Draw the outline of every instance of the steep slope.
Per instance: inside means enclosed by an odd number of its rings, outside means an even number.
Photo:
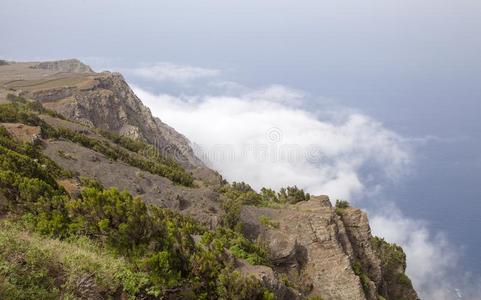
[[[191,170],[207,171],[202,162],[194,155],[189,142],[186,138],[158,119],[153,117],[150,111],[138,98],[132,91],[120,74],[107,72],[95,73],[87,66],[76,60],[65,60],[63,61],[32,63],[13,63],[3,66],[0,70],[0,84],[5,90],[18,91],[19,95],[42,102],[45,107],[53,109],[64,115],[67,119],[83,123],[88,126],[112,131],[136,139],[142,139],[155,146],[162,154],[171,156]]]
[[[406,259],[402,249],[372,236],[366,214],[360,210],[343,205],[332,207],[328,198],[324,196],[313,197],[294,187],[278,193],[270,190],[257,193],[244,183],[225,183],[216,172],[207,168],[194,154],[187,139],[153,116],[130,89],[120,74],[107,72],[95,73],[87,66],[76,60],[24,63],[6,62],[0,66],[0,104],[14,101],[14,105],[8,104],[0,105],[0,126],[23,147],[33,143],[38,151],[64,172],[51,173],[63,192],[67,194],[66,203],[84,199],[85,178],[94,179],[107,188],[126,189],[131,195],[141,197],[145,203],[194,218],[195,223],[181,224],[180,234],[189,246],[181,251],[211,251],[216,253],[220,268],[233,268],[248,279],[252,275],[255,281],[248,284],[240,279],[231,278],[231,287],[225,280],[225,274],[214,273],[223,292],[205,287],[197,287],[189,276],[201,266],[187,264],[183,270],[186,281],[167,291],[177,298],[184,298],[186,290],[207,293],[213,298],[227,292],[239,295],[238,299],[252,299],[251,287],[263,287],[273,292],[277,299],[304,299],[312,296],[326,299],[417,299],[417,295],[405,273]],[[0,209],[3,203],[18,213],[9,203],[13,201],[0,176]],[[205,226],[201,236],[195,227],[199,223]],[[23,155],[30,154],[22,149],[17,149]],[[269,297],[257,293],[255,297]],[[1,166],[12,168],[10,163]],[[244,284],[246,289],[237,289]]]

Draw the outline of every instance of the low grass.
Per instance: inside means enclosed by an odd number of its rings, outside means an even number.
[[[122,257],[116,257],[90,240],[84,237],[62,241],[57,239],[48,238],[22,229],[18,225],[4,219],[0,224],[0,299],[59,299],[62,295],[62,299],[79,299],[83,297],[91,297],[96,294],[103,295],[110,297],[123,290],[124,296],[131,296],[138,292],[143,283],[147,278],[145,274],[131,271],[132,266]]]

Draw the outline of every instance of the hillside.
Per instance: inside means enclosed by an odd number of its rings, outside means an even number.
[[[417,299],[417,295],[405,273],[406,259],[401,248],[371,235],[366,213],[340,201],[333,207],[327,196],[312,196],[295,187],[274,191],[266,188],[257,193],[246,183],[228,183],[216,172],[207,168],[195,155],[186,138],[151,114],[129,87],[120,74],[107,72],[96,73],[77,59],[51,62],[3,62],[0,66],[0,218],[0,298],[11,299],[269,299]]]

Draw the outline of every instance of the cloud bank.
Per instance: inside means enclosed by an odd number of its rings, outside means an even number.
[[[203,78],[209,78],[218,76],[221,73],[220,70],[215,69],[195,67],[187,65],[179,65],[165,62],[131,69],[129,69],[126,71],[134,75],[142,78],[159,82],[163,81],[172,82],[183,83],[185,82]]]
[[[265,186],[277,189],[289,185],[296,185],[314,194],[327,194],[333,199],[366,200],[377,195],[384,185],[395,183],[408,173],[413,160],[412,139],[405,138],[386,128],[379,122],[363,114],[348,108],[336,106],[327,101],[314,101],[304,92],[277,85],[256,89],[251,89],[229,82],[224,95],[189,95],[153,94],[137,86],[132,87],[136,93],[154,114],[186,136],[192,141],[199,156],[230,181],[245,181],[257,189]],[[473,286],[459,280],[459,286],[452,285],[454,273],[464,275],[456,270],[459,249],[454,248],[442,234],[433,233],[424,222],[411,219],[403,215],[392,202],[379,202],[374,206],[379,208],[370,212],[373,233],[403,246],[408,258],[408,273],[421,297],[425,299],[476,299],[468,294]],[[218,82],[211,85],[219,87]]]
[[[384,237],[387,241],[401,245],[407,256],[407,272],[415,286],[422,299],[444,300],[453,299],[475,299],[472,293],[474,283],[470,282],[463,278],[454,279],[457,273],[456,267],[459,257],[460,249],[451,244],[442,233],[434,233],[428,228],[428,224],[420,220],[415,220],[406,216],[392,203],[381,203],[379,208],[375,212],[371,212],[370,220],[370,224],[373,230],[373,234]]]
[[[319,113],[303,110],[299,105],[303,98],[303,93],[280,86],[272,86],[262,89],[250,91],[240,96],[175,96],[163,94],[153,95],[137,87],[134,91],[154,113],[164,121],[187,136],[190,140],[197,144],[204,157],[229,180],[250,182],[257,189],[266,186],[277,189],[281,187],[294,184],[316,194],[326,193],[338,198],[349,199],[367,189],[374,189],[381,181],[394,179],[402,173],[410,160],[407,147],[403,144],[400,136],[386,129],[378,122],[362,114],[343,111],[343,117],[333,113]]]

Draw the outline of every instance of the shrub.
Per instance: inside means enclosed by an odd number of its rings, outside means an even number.
[[[363,288],[364,293],[367,294],[369,293],[370,284],[370,280],[368,276],[368,275],[363,272],[362,267],[360,261],[356,260],[353,264],[352,269],[353,267],[354,274],[358,276],[361,282],[361,284]]]
[[[219,276],[217,284],[218,286],[217,293],[220,299],[255,299],[259,297],[263,297],[264,294],[261,288],[260,284],[255,278],[242,276],[238,271],[231,272],[225,269]]]
[[[337,199],[335,205],[335,211],[337,215],[341,216],[344,211],[344,209],[348,208],[350,206],[348,201],[342,200]]]
[[[25,112],[36,112],[42,114],[46,114],[56,118],[65,119],[62,115],[55,111],[48,109],[44,107],[43,106],[40,101],[34,101],[36,100],[29,101],[22,97],[11,94],[7,94],[7,100],[14,104],[16,104],[18,109],[19,108]]]
[[[273,190],[272,189],[263,187],[262,189],[261,187],[261,192],[262,202],[265,203],[271,203],[271,202],[275,203],[279,203],[279,199],[277,193]]]
[[[408,276],[404,273],[399,273],[398,276],[398,283],[402,284],[400,285],[410,286],[412,285],[411,281]]]
[[[342,200],[337,199],[335,205],[335,207],[341,209],[348,208],[350,206],[348,201]]]
[[[280,225],[278,221],[272,221],[269,217],[265,215],[261,215],[259,218],[260,223],[266,227],[279,228]]]
[[[310,194],[305,192],[295,186],[293,187],[281,188],[278,194],[274,190],[267,188],[262,188],[260,193],[255,192],[249,185],[243,182],[238,183],[234,182],[231,184],[226,183],[220,188],[219,192],[225,194],[228,198],[237,200],[242,205],[250,205],[266,207],[278,207],[284,204],[294,204],[301,201],[306,201],[310,199]]]
[[[222,215],[221,222],[222,225],[233,230],[241,231],[242,227],[241,220],[240,216],[243,203],[237,198],[231,199],[233,198],[226,198],[222,203],[222,209],[224,210],[224,214]]]
[[[140,141],[132,139],[128,137],[124,136],[122,136],[111,131],[104,130],[100,129],[98,132],[103,136],[108,139],[117,144],[133,152],[138,153],[143,150],[146,150],[148,147],[148,145]]]
[[[227,228],[221,227],[213,232],[205,232],[202,238],[202,243],[208,246],[209,249],[218,255],[221,255],[224,249],[229,249],[233,255],[239,258],[246,259],[250,263],[255,265],[260,264],[267,265],[268,263],[266,249],[261,245],[253,243],[247,239],[242,234]]]
[[[302,201],[306,201],[310,199],[310,195],[309,193],[305,193],[304,190],[297,188],[297,186],[292,186],[294,187],[281,188],[278,194],[278,196],[279,202],[284,203],[294,204],[299,202]]]
[[[411,281],[405,273],[406,265],[406,256],[400,246],[386,242],[383,238],[373,237],[371,240],[372,247],[378,256],[381,261],[384,277],[388,284],[394,286],[398,284],[407,287],[412,287]],[[388,295],[383,295],[386,299],[391,298],[402,298],[402,294],[386,294]],[[403,288],[399,290],[403,290]]]

